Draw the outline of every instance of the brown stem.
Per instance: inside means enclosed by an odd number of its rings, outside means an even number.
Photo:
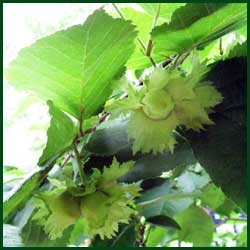
[[[149,59],[151,63],[155,68],[156,66],[156,64],[154,60],[150,54],[148,56],[147,53],[147,49],[142,40],[138,37],[137,36],[137,40],[141,47],[142,47],[143,53],[144,55],[144,52]],[[115,3],[112,3],[112,5],[118,14],[122,19],[126,20],[126,18]],[[150,52],[151,54],[151,51]]]
[[[150,36],[150,40],[149,38],[146,51],[146,56],[150,57],[152,49],[152,39]]]
[[[83,132],[83,137],[86,133],[87,134],[91,133],[95,131],[98,125],[99,125],[106,120],[106,119],[109,115],[109,114],[108,112],[104,112],[103,114],[99,119],[98,123],[96,124],[92,127],[88,129]]]
[[[84,109],[81,105],[80,110],[80,118],[79,131],[79,135],[82,136],[83,136],[83,128],[82,130],[83,123],[83,119]]]
[[[99,119],[98,123],[96,124],[92,127],[87,129],[88,130],[82,131],[82,134],[79,133],[75,138],[73,142],[74,143],[78,144],[80,142],[80,138],[81,138],[87,134],[91,133],[95,131],[98,125],[99,125],[106,120],[106,119],[109,115],[109,113],[108,112],[104,112],[100,118]]]
[[[137,229],[136,232],[137,230],[137,238],[134,243],[134,246],[144,247],[146,245],[145,236],[145,228],[146,228],[144,223],[141,223],[141,218],[138,214],[135,218],[136,225]]]
[[[147,47],[145,51],[146,56],[149,57],[150,60],[154,67],[156,67],[156,65],[151,55],[152,48],[153,44],[152,36],[150,35],[147,45]],[[153,23],[152,28],[153,29],[157,24],[158,19],[160,12],[160,3],[158,3],[157,10],[155,14]]]
[[[61,165],[61,168],[64,168],[70,159],[72,155],[70,152],[64,159]]]
[[[222,42],[222,38],[220,38],[219,43],[219,47],[220,55],[223,55],[223,49]]]

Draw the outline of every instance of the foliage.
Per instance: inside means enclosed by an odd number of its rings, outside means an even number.
[[[222,104],[217,106],[216,111],[217,111],[213,116],[217,128],[208,128],[199,134],[189,134],[188,136],[189,140],[193,146],[194,152],[198,160],[207,170],[215,184],[220,186],[224,192],[246,211],[245,177],[246,175],[246,151],[242,149],[246,148],[246,131],[245,127],[246,121],[246,115],[245,111],[246,101],[244,97],[246,92],[245,77],[246,74],[245,59],[241,58],[236,58],[222,62],[218,62],[210,73],[209,78],[214,81],[225,98],[225,100]],[[227,176],[227,178],[222,177]]]
[[[203,124],[210,125],[214,123],[208,118],[208,111],[211,112],[212,108],[222,101],[222,97],[209,82],[202,81],[204,76],[207,72],[207,68],[199,63],[197,58],[194,58],[192,72],[189,76],[182,77],[180,72],[176,70],[169,72],[157,67],[153,72],[150,79],[145,79],[145,85],[137,90],[132,84],[127,86],[126,90],[128,97],[117,101],[106,109],[112,113],[124,114],[131,113],[128,125],[128,134],[130,139],[134,139],[133,146],[133,153],[140,151],[145,154],[151,151],[154,153],[168,151],[173,152],[176,142],[173,133],[177,126],[184,126],[198,131],[203,128]],[[135,129],[140,127],[140,130]]]
[[[98,10],[88,18],[84,25],[76,25],[66,30],[60,31],[48,37],[43,38],[37,41],[32,47],[23,49],[20,53],[18,58],[14,61],[6,72],[7,79],[21,89],[29,89],[35,92],[42,98],[53,101],[56,106],[72,115],[80,120],[84,108],[84,114],[85,118],[98,113],[111,91],[110,86],[110,82],[114,79],[122,75],[125,69],[124,65],[133,50],[136,33],[134,27],[130,22],[112,18],[102,10]],[[96,57],[98,54],[98,63],[96,63]],[[95,95],[97,91],[100,95]]]
[[[246,246],[246,187],[245,183],[246,169],[246,37],[242,39],[246,32],[246,4],[242,3],[181,3],[141,3],[135,8],[131,5],[112,4],[113,9],[104,7],[93,12],[83,24],[70,27],[38,40],[31,46],[21,50],[18,56],[5,71],[8,82],[20,90],[29,90],[47,103],[51,119],[47,132],[47,141],[33,174],[27,175],[14,167],[4,166],[4,175],[9,176],[4,184],[4,246],[109,246],[173,246],[187,244],[194,246],[228,246],[228,236],[238,246]],[[234,232],[221,233],[220,229],[223,225],[229,227],[233,223]],[[231,34],[236,34],[234,42],[222,45]],[[28,100],[23,107],[33,103]]]
[[[66,148],[71,145],[72,141],[76,136],[77,134],[77,130],[73,123],[71,119],[61,111],[55,107],[51,101],[48,101],[49,111],[51,118],[50,126],[47,131],[47,135],[48,139],[47,144],[44,150],[42,155],[39,160],[38,165],[41,165],[52,157],[57,154],[65,148]],[[65,136],[61,136],[62,133]]]
[[[37,221],[38,225],[44,226],[44,230],[49,236],[51,240],[62,237],[65,229],[74,224],[83,216],[84,220],[85,233],[89,237],[93,237],[98,233],[103,240],[105,235],[108,239],[112,237],[118,229],[118,223],[128,223],[130,215],[134,213],[134,202],[133,198],[139,195],[139,187],[135,184],[122,185],[117,183],[116,179],[123,175],[131,169],[133,162],[129,162],[122,164],[119,168],[119,164],[115,159],[109,169],[105,167],[102,174],[99,169],[94,169],[93,174],[85,180],[84,185],[76,185],[70,178],[63,182],[56,179],[49,179],[52,185],[52,189],[38,194],[36,200],[35,204],[38,210],[31,219]]]
[[[209,215],[199,207],[194,206],[189,208],[175,218],[179,224],[181,228],[181,229],[178,233],[180,239],[189,242],[193,242],[193,246],[196,247],[202,247],[207,246],[211,243],[213,235],[214,227],[213,221]]]
[[[214,40],[215,40],[229,32],[241,27],[246,21],[246,5],[243,4],[239,5],[220,3],[222,4],[206,3],[190,3],[176,10],[173,15],[169,24],[164,24],[155,28],[152,32],[152,36],[155,42],[154,52],[159,54],[170,55],[175,52],[179,54],[194,48],[202,48]],[[168,40],[175,41],[167,43]]]

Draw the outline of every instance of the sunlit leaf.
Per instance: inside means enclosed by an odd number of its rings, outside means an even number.
[[[203,209],[196,206],[191,206],[191,207],[184,211],[180,214],[176,216],[175,215],[175,219],[179,225],[180,225],[181,229],[178,233],[180,241],[181,240],[187,242],[191,242],[193,243],[193,247],[206,247],[210,246],[212,239],[214,230],[214,226],[213,222],[211,218]]]
[[[247,8],[245,3],[241,4],[207,3],[188,3],[188,4],[176,10],[172,17],[170,24],[164,24],[155,28],[152,32],[153,41],[154,41],[153,53],[166,56],[177,53],[180,54],[186,51],[188,51],[196,47],[200,48],[214,40],[242,26],[246,23],[246,14]]]
[[[136,34],[134,27],[130,22],[119,19],[114,19],[105,13],[101,8],[89,16],[84,25],[77,25],[55,33],[39,40],[29,48],[25,48],[21,50],[16,60],[12,62],[6,73],[8,81],[19,89],[32,90],[43,99],[53,101],[57,107],[79,119],[81,119],[84,108],[84,117],[86,118],[99,113],[106,100],[111,93],[110,83],[112,79],[119,77],[124,73],[126,62],[133,51],[134,47],[134,41]]]
[[[40,165],[44,164],[44,162],[60,152],[72,144],[73,140],[77,134],[77,129],[76,127],[70,118],[64,113],[56,107],[55,107],[51,101],[48,101],[49,111],[51,117],[50,126],[48,129],[47,134],[47,143],[42,155],[39,160],[38,165]]]

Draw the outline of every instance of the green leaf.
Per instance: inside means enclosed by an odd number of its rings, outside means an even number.
[[[211,178],[217,186],[221,187],[222,191],[238,205],[246,211],[246,124],[246,60],[243,58],[236,58],[226,61],[217,63],[208,76],[208,79],[213,81],[224,97],[224,101],[215,108],[216,113],[210,117],[215,121],[216,125],[210,127],[205,131],[199,133],[188,133],[186,134],[193,148],[196,158],[207,171]]]
[[[160,215],[156,216],[147,218],[147,222],[150,222],[152,224],[163,227],[168,229],[171,228],[180,229],[180,227],[176,222],[176,221],[171,218],[164,215]]]
[[[184,171],[178,178],[178,186],[181,187],[184,192],[193,192],[197,190],[201,189],[207,185],[209,183],[210,179],[207,173],[204,171],[198,174],[188,171]]]
[[[230,50],[229,55],[228,53],[227,59],[229,59],[237,57],[242,57],[247,56],[247,43],[245,40],[245,42],[241,44],[239,43],[234,46],[232,50]]]
[[[147,3],[136,3],[143,8],[145,12],[138,11],[132,8],[122,8],[121,10],[124,16],[135,24],[137,29],[139,33],[138,36],[143,42],[147,47],[147,45],[154,20],[155,15],[157,10],[157,4]],[[145,51],[143,51],[139,43],[137,43],[136,48],[133,54],[128,61],[126,65],[129,69],[144,69],[152,66],[152,65],[149,59],[146,55]],[[186,4],[183,3],[172,3],[164,4],[166,3],[161,3],[159,16],[158,20],[157,25],[163,24],[164,22],[169,21],[173,12],[178,8]],[[153,58],[155,62],[163,61],[165,57],[161,56],[162,55],[152,54]]]
[[[180,225],[181,229],[178,233],[179,237],[179,240],[187,242],[191,242],[193,243],[193,247],[206,247],[210,246],[213,236],[214,228],[215,230],[214,224],[212,220],[208,214],[201,208],[196,206],[191,206],[191,207],[187,209],[180,214],[176,216],[175,215],[175,219],[179,225]]]
[[[247,247],[247,228],[246,226],[240,235],[239,234],[240,246],[243,247]]]
[[[147,191],[138,198],[137,201],[139,207],[141,203],[144,203],[149,202],[141,207],[141,211],[140,212],[143,216],[147,218],[152,217],[158,215],[164,215],[169,217],[173,217],[174,215],[178,214],[187,208],[193,203],[193,199],[191,198],[180,198],[176,199],[172,198],[175,196],[178,197],[178,196],[183,194],[182,190],[174,188],[174,184],[169,182],[169,181],[164,182],[161,186],[153,188]],[[167,200],[168,196],[171,196],[171,200]],[[149,201],[156,200],[158,201],[152,202]]]
[[[209,129],[205,132],[202,132],[198,135],[193,135],[190,139],[197,159],[200,163],[208,172],[211,178],[217,186],[221,187],[222,191],[230,198],[232,199],[245,210],[246,206],[246,189],[245,185],[246,161],[245,147],[246,143],[246,137],[244,127],[237,126],[236,125],[223,118],[219,117],[216,120],[216,127]]]
[[[50,127],[48,128],[47,135],[47,143],[45,148],[43,151],[42,155],[39,160],[38,165],[42,165],[48,160],[59,153],[64,150],[72,144],[73,140],[77,134],[77,129],[70,118],[64,113],[55,106],[54,105],[51,101],[48,101],[49,111],[50,117],[51,115]]]
[[[134,241],[135,243],[136,237],[135,226],[133,222],[129,223],[131,224],[126,225],[122,225],[119,227],[119,231],[116,238],[114,238],[111,245],[112,247],[116,246],[118,247],[122,246],[126,247],[130,246],[130,247],[134,246]]]
[[[71,233],[69,242],[73,245],[78,246],[83,243],[85,239],[87,239],[86,235],[84,234],[84,230],[85,222],[83,218],[80,218],[74,226],[74,227]]]
[[[73,228],[70,228],[66,229],[62,237],[58,239],[54,240],[49,239],[49,236],[44,232],[43,227],[43,226],[37,224],[37,223],[30,219],[27,224],[26,224],[22,230],[21,234],[24,245],[28,247],[50,247],[48,246],[55,247],[65,247],[68,245],[69,239],[72,229]]]
[[[30,47],[21,50],[17,59],[12,62],[6,73],[8,81],[20,89],[28,89],[33,91],[44,100],[52,100],[57,107],[70,114],[80,120],[84,108],[84,119],[99,113],[106,100],[112,92],[110,83],[113,79],[121,76],[124,72],[125,68],[124,66],[132,53],[135,46],[134,41],[136,34],[134,27],[129,21],[125,21],[121,19],[115,19],[106,14],[101,8],[88,17],[84,25],[77,25],[55,33],[38,41]]]
[[[16,211],[16,209],[23,205],[23,204],[32,194],[39,186],[39,185],[50,170],[52,167],[52,165],[48,165],[47,168],[43,169],[37,170],[33,173],[24,179],[20,185],[16,186],[9,194],[4,201],[3,206],[3,219],[6,219],[12,212]]]
[[[125,225],[127,224],[122,224],[119,226],[119,230],[116,237],[115,237],[111,239],[107,239],[101,240],[99,236],[94,237],[96,238],[91,242],[91,247],[115,247],[115,246],[119,247],[126,246],[126,247],[130,246],[130,247],[134,246],[134,241],[135,243],[136,237],[135,226],[133,222],[129,223],[131,224]]]
[[[138,11],[132,8],[122,8],[121,10],[125,17],[130,20],[135,24],[138,31],[138,37],[142,40],[146,47],[149,38],[152,27],[153,20],[153,16],[150,15],[144,12]],[[129,69],[144,69],[148,67],[151,67],[152,65],[149,59],[146,55],[146,52],[142,50],[142,49],[141,45],[137,42],[135,51],[129,59],[126,65]],[[158,55],[154,55],[154,60],[158,62],[164,59],[164,57]],[[162,21],[159,23],[163,23]]]
[[[247,8],[245,3],[241,4],[237,3],[233,4],[203,3],[189,3],[175,11],[169,24],[167,23],[153,29],[152,34],[154,43],[153,52],[155,54],[167,56],[176,53],[181,54],[186,51],[188,51],[196,47],[201,48],[203,47],[212,41],[242,26],[246,23],[246,14]]]
[[[223,192],[222,192],[220,188],[217,187],[213,184],[211,184],[207,186],[203,189],[203,192],[200,198],[202,203],[208,206],[215,211],[216,211],[216,209],[224,204],[226,197]]]
[[[237,208],[236,204],[230,199],[225,199],[222,205],[217,208],[216,211],[218,213],[222,215],[224,215],[228,217],[230,217],[230,216],[232,212],[233,211]]]
[[[164,228],[158,227],[155,227],[151,228],[149,233],[148,238],[146,242],[146,246],[149,247],[160,247],[164,246],[163,244],[168,241],[172,241],[171,240],[173,237],[173,232],[174,234],[175,230],[167,230]]]
[[[130,182],[138,181],[144,179],[160,176],[162,172],[171,170],[178,166],[184,166],[192,164],[196,162],[193,153],[189,144],[185,141],[178,137],[177,138],[178,143],[172,155],[168,152],[163,154],[152,155],[154,154],[147,154],[143,155],[139,154],[134,157],[132,155],[132,145],[128,142],[127,127],[127,119],[119,118],[118,119],[107,121],[94,132],[85,147],[85,149],[95,155],[101,155],[110,156],[115,155],[119,161],[123,161],[136,160],[133,169],[125,175],[119,179],[119,181]]]
[[[218,90],[220,91],[224,98],[222,103],[216,107],[215,111],[229,120],[240,126],[246,126],[246,95],[245,97],[246,89],[247,75],[246,71],[247,67],[246,62],[246,57],[241,57],[239,58],[233,58],[213,65],[213,68],[207,76],[209,80],[213,81]]]
[[[7,224],[3,224],[3,247],[22,247],[23,245],[22,238],[21,240],[20,232],[19,228],[12,225]]]
[[[128,137],[126,132],[127,128],[127,120],[125,119],[119,119],[121,118],[105,122],[103,126],[99,126],[96,131],[92,133],[92,135],[89,140],[85,147],[85,150],[98,155],[113,155],[115,154],[124,148],[128,147],[129,145]]]
[[[159,17],[164,19],[165,23],[166,21],[169,22],[171,18],[171,17],[175,10],[176,10],[182,6],[186,4],[184,3],[160,3],[160,10]],[[158,7],[156,3],[138,3],[138,5],[142,7],[147,13],[153,16],[155,16]]]
[[[171,170],[179,166],[186,166],[192,164],[196,162],[192,151],[188,143],[180,140],[178,140],[178,143],[173,153],[167,152],[169,153],[159,154],[155,155],[151,154],[142,155],[137,157],[134,168],[131,171],[121,178],[119,180],[127,182],[140,181],[138,180],[151,178],[159,176],[164,172]]]
[[[151,217],[158,215],[163,215],[167,216],[171,218],[186,209],[194,202],[194,198],[197,198],[201,192],[202,189],[208,184],[209,180],[208,176],[204,170],[198,173],[195,173],[188,170],[189,168],[185,171],[174,181],[170,179],[165,181],[164,183],[157,187],[152,188],[143,193],[137,200],[139,208],[141,208],[141,212],[146,218]]]

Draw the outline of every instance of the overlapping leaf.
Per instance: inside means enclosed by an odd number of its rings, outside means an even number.
[[[203,209],[196,206],[191,206],[191,207],[184,211],[180,214],[175,217],[176,221],[180,224],[181,229],[178,233],[180,241],[181,240],[187,242],[191,242],[193,243],[193,247],[206,247],[210,246],[213,236],[214,229],[214,225],[212,220],[211,218]]]
[[[38,165],[42,165],[45,161],[51,158],[62,151],[66,148],[72,144],[74,138],[77,134],[77,132],[78,132],[76,127],[70,118],[64,113],[60,110],[55,107],[51,101],[48,101],[49,111],[51,117],[50,126],[48,129],[47,134],[47,144],[44,150],[42,155],[39,160]]]
[[[5,219],[13,212],[21,206],[32,194],[39,186],[39,185],[44,178],[48,172],[52,167],[52,165],[48,165],[46,169],[36,170],[35,172],[28,176],[18,185],[11,191],[4,201],[3,206],[3,219]]]
[[[135,24],[138,31],[138,36],[144,44],[146,48],[150,34],[150,33],[152,29],[152,25],[154,17],[144,12],[138,11],[132,8],[123,8],[121,10],[125,17],[130,20]],[[126,65],[129,69],[143,69],[152,66],[152,65],[149,59],[146,55],[146,51],[144,50],[139,42],[137,42],[135,51],[129,59]],[[154,55],[154,60],[158,62],[159,61],[163,61],[164,57],[158,55]],[[161,19],[158,23],[158,24],[162,24],[163,22]]]
[[[215,211],[220,213],[221,211],[221,209],[227,200],[227,198],[220,188],[216,187],[213,183],[204,188],[203,192],[200,198],[202,203],[203,204],[208,206]]]
[[[164,19],[165,22],[169,22],[173,13],[179,8],[184,5],[186,4],[184,3],[160,3],[160,8],[159,17],[163,19]],[[144,9],[147,13],[153,16],[155,16],[156,12],[157,12],[158,4],[154,3],[138,3],[138,5]]]
[[[138,5],[143,8],[145,12],[138,11],[132,8],[126,8],[120,9],[125,17],[130,20],[135,24],[138,31],[138,36],[144,44],[145,48],[147,46],[154,21],[158,6],[158,4],[146,3],[139,3]],[[136,70],[137,69],[143,69],[152,66],[152,65],[149,59],[146,55],[146,52],[138,42],[136,48],[133,54],[128,61],[126,65],[130,69]],[[184,5],[184,3],[160,3],[160,9],[159,16],[156,24],[157,26],[170,21],[171,17],[175,10]],[[153,58],[155,62],[159,62],[164,60],[164,56],[157,54],[152,54]]]
[[[210,42],[242,26],[246,23],[246,14],[247,8],[245,3],[240,4],[238,3],[233,4],[203,3],[190,3],[176,10],[172,17],[170,24],[164,24],[155,28],[152,32],[153,41],[154,41],[153,53],[166,56],[177,53],[180,54],[186,51],[188,51],[196,47],[200,48],[206,45]]]
[[[208,78],[213,81],[224,96],[224,101],[216,109],[217,112],[213,116],[216,126],[208,128],[200,133],[188,133],[186,134],[193,147],[195,155],[200,164],[206,169],[214,183],[220,187],[225,194],[245,210],[246,210],[246,58],[236,58],[226,61],[217,63],[209,74]]]
[[[57,107],[80,119],[84,108],[84,117],[86,118],[99,112],[108,97],[111,93],[110,83],[112,79],[121,76],[125,69],[124,66],[129,57],[132,53],[134,48],[134,41],[136,34],[134,27],[130,22],[119,19],[114,19],[107,15],[102,9],[94,12],[86,21],[83,25],[77,25],[61,31],[39,40],[30,47],[22,50],[16,60],[12,62],[6,73],[9,82],[20,89],[30,90],[35,91],[37,95],[46,100],[52,100]]]
[[[143,205],[141,209],[140,213],[147,218],[159,215],[164,215],[170,217],[170,218],[188,208],[193,202],[192,198],[182,198],[174,199],[173,196],[177,196],[181,194],[183,190],[179,189],[177,191],[174,187],[173,189],[174,183],[167,181],[161,185],[161,186],[153,188],[147,191],[137,200],[139,207],[141,203],[150,202],[147,204]],[[149,201],[156,200],[155,202],[151,202]],[[171,197],[168,201],[168,197],[172,196]],[[166,200],[163,199],[166,198]]]
[[[106,122],[97,129],[92,135],[85,147],[85,149],[95,155],[106,156],[110,156],[115,155],[119,161],[124,161],[135,160],[135,164],[133,168],[125,175],[119,179],[119,181],[126,182],[132,182],[137,181],[144,179],[160,176],[163,172],[168,171],[173,169],[177,166],[185,166],[196,162],[191,148],[189,144],[185,141],[177,136],[178,143],[172,155],[169,151],[163,154],[152,155],[154,154],[143,154],[145,155],[138,154],[135,156],[132,155],[132,146],[128,139],[127,130],[128,120],[123,118],[118,118],[114,120],[110,120]],[[99,163],[101,162],[99,159]]]
[[[26,247],[64,247],[68,246],[69,240],[69,239],[71,235],[72,228],[70,227],[64,231],[64,233],[62,237],[55,240],[51,240],[48,235],[49,234],[46,234],[43,228],[43,226],[39,225],[33,220],[30,219],[26,225],[24,227],[21,234],[23,242]]]
[[[247,43],[245,40],[245,42],[241,44],[239,43],[234,46],[232,50],[230,50],[227,56],[227,59],[229,59],[237,57],[242,57],[247,56]]]

